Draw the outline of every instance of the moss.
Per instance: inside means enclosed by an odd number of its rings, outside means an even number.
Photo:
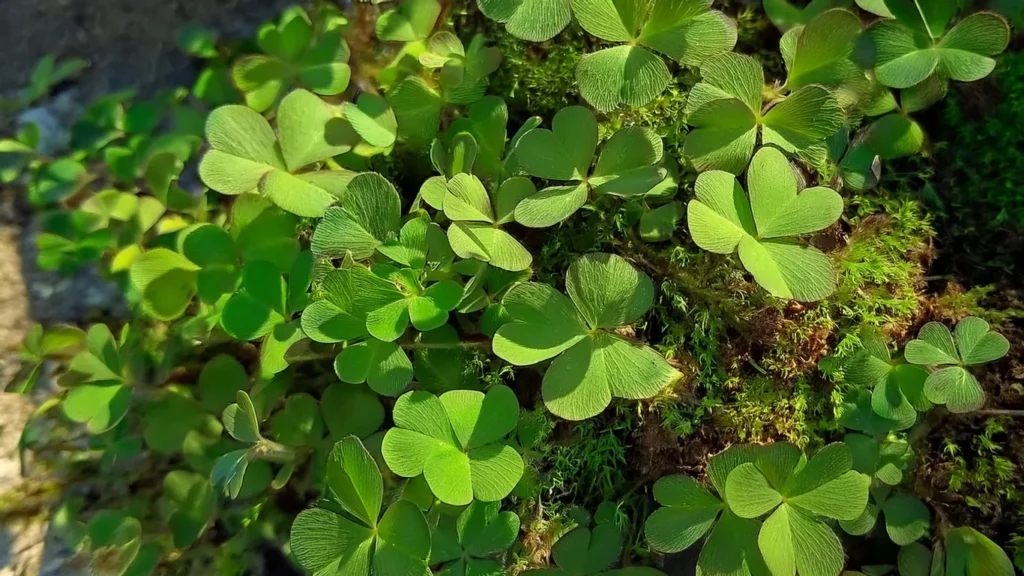
[[[838,431],[838,424],[831,419],[832,410],[838,398],[830,391],[820,391],[811,386],[806,379],[799,379],[791,386],[780,385],[768,378],[756,377],[744,382],[736,392],[732,401],[715,410],[716,426],[734,429],[741,440],[760,442],[787,440],[803,447],[821,444],[826,433]]]

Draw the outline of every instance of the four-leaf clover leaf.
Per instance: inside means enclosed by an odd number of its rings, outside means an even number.
[[[796,177],[786,157],[776,148],[761,148],[754,157],[747,172],[749,199],[734,176],[726,171],[701,172],[695,184],[696,198],[689,202],[687,209],[690,234],[697,246],[715,253],[728,254],[738,251],[741,262],[759,284],[775,296],[803,301],[821,300],[831,294],[835,287],[835,272],[828,257],[815,248],[796,243],[792,237],[822,230],[837,221],[843,211],[843,200],[833,189],[822,187],[807,188],[798,194]]]
[[[926,411],[932,407],[932,403],[925,397],[924,386],[929,373],[922,368],[909,364],[894,364],[888,346],[876,335],[869,335],[862,338],[863,349],[848,362],[845,368],[846,377],[851,383],[872,388],[871,407],[878,416],[894,422],[894,428],[899,430],[909,428],[916,420],[917,411]]]
[[[767,565],[773,575],[836,576],[844,566],[844,554],[841,542],[833,530],[821,517],[850,521],[861,516],[867,504],[870,479],[852,469],[852,456],[848,447],[841,443],[827,445],[808,460],[795,445],[785,443],[776,443],[762,449],[755,462],[740,463],[727,477],[726,492],[730,508],[740,518],[757,518],[769,513],[758,535],[758,546]]]
[[[669,553],[680,552],[690,547],[711,530],[698,558],[698,570],[705,574],[748,574],[760,576],[769,574],[759,549],[757,539],[761,524],[758,520],[738,517],[730,508],[726,496],[726,483],[731,472],[742,464],[755,462],[764,447],[746,444],[733,446],[710,459],[707,469],[708,477],[717,492],[717,497],[691,478],[680,475],[665,476],[656,482],[653,489],[654,499],[664,507],[658,509],[647,519],[644,529],[647,541],[654,550]]]
[[[447,563],[437,574],[445,576],[468,576],[504,573],[504,567],[501,562],[490,557],[507,549],[516,541],[520,527],[519,517],[512,511],[500,512],[500,503],[473,501],[457,518],[441,515],[433,532],[433,543],[430,558],[431,564]]]
[[[653,304],[653,286],[649,277],[618,256],[596,253],[582,257],[570,266],[566,275],[567,297],[547,284],[529,282],[516,285],[501,300],[512,321],[498,328],[493,341],[494,353],[515,365],[529,365],[555,358],[544,374],[542,389],[545,404],[552,413],[569,420],[581,420],[597,415],[607,407],[613,397],[636,399],[650,398],[682,377],[663,357],[649,347],[630,341],[615,333],[618,327],[638,321]]]
[[[665,178],[666,170],[656,165],[661,161],[663,150],[661,138],[650,129],[637,126],[628,127],[618,131],[606,142],[593,170],[591,166],[598,141],[598,125],[591,111],[578,105],[561,109],[553,118],[551,130],[535,129],[525,133],[516,144],[515,153],[520,168],[529,175],[550,180],[575,182],[574,184],[548,187],[522,200],[515,209],[515,221],[530,227],[548,227],[565,220],[585,204],[591,190],[599,194],[630,197],[644,194]]]
[[[708,57],[733,49],[737,36],[735,24],[721,12],[710,10],[713,0],[649,0],[644,2],[581,0],[571,0],[572,8],[580,25],[589,33],[603,40],[625,44],[585,55],[576,69],[576,78],[582,97],[596,109],[607,112],[623,104],[635,107],[646,105],[663,92],[671,80],[671,75],[663,60],[648,49],[661,53],[684,65],[697,66]]]
[[[520,177],[505,180],[495,193],[494,204],[480,180],[474,175],[462,173],[447,181],[447,190],[443,202],[444,213],[452,222],[447,232],[452,250],[461,258],[480,260],[498,268],[515,272],[527,269],[532,262],[532,255],[510,234],[500,227],[514,220],[515,207],[524,199],[534,194],[537,190],[529,179]]]
[[[316,95],[298,89],[285,97],[278,108],[278,131],[277,135],[264,117],[250,108],[236,105],[223,106],[214,110],[207,119],[206,136],[211,148],[203,157],[199,166],[199,174],[203,182],[213,190],[230,196],[254,191],[266,197],[283,209],[299,216],[318,217],[341,197],[354,174],[346,170],[321,170],[299,173],[302,168],[350,150],[360,141],[353,128]]]
[[[760,135],[762,145],[772,144],[790,153],[815,154],[817,147],[824,156],[823,140],[837,131],[843,125],[844,115],[836,97],[825,87],[814,84],[799,88],[765,111],[763,105],[764,74],[760,64],[750,56],[726,53],[706,59],[701,67],[702,80],[690,91],[685,110],[688,124],[694,127],[684,142],[684,153],[698,170],[723,170],[737,175],[745,169]]]
[[[453,505],[467,505],[474,499],[485,502],[499,501],[510,493],[522,476],[524,468],[523,460],[514,448],[504,444],[503,438],[515,429],[519,413],[519,403],[514,393],[507,386],[497,385],[485,393],[471,390],[452,390],[438,397],[423,391],[409,392],[399,398],[394,407],[393,416],[395,427],[388,430],[382,443],[382,454],[389,468],[400,477],[415,477],[422,474],[434,495],[442,502]]]
[[[395,576],[422,576],[430,573],[426,563],[432,546],[429,526],[418,506],[407,500],[399,500],[390,505],[381,516],[384,494],[381,473],[376,463],[358,438],[350,436],[335,444],[327,463],[327,478],[328,496],[335,508],[340,507],[344,514],[324,507],[314,507],[299,513],[291,528],[291,550],[302,568],[320,576],[368,576],[372,574]]]
[[[245,95],[246,104],[255,111],[262,112],[271,108],[288,88],[297,83],[307,87],[318,94],[335,95],[344,91],[350,80],[351,70],[347,62],[350,54],[340,28],[330,27],[318,35],[307,13],[301,7],[293,7],[285,12],[277,25],[265,24],[259,31],[257,41],[266,54],[247,56],[239,59],[232,69],[232,76],[235,84]]]
[[[925,396],[932,402],[945,405],[952,412],[967,412],[981,408],[985,399],[985,394],[976,378],[968,371],[966,367],[992,362],[1001,358],[1009,351],[1009,341],[999,333],[990,331],[988,323],[980,318],[968,317],[958,323],[953,334],[943,323],[931,322],[923,326],[916,339],[909,342],[904,351],[907,362],[922,366],[933,366],[938,368],[929,374],[924,384]]]
[[[965,82],[980,80],[992,72],[995,66],[994,56],[1005,50],[1009,42],[1010,30],[1007,20],[993,12],[981,12],[968,16],[949,29],[949,25],[958,12],[958,3],[917,0],[885,0],[885,6],[894,18],[880,20],[867,29],[866,36],[874,47],[874,73],[880,84],[895,88],[908,88],[918,84],[934,74],[942,78]]]

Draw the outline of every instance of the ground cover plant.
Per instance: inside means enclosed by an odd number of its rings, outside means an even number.
[[[43,399],[20,438],[29,470],[54,486],[44,502],[54,530],[92,573],[117,575],[286,573],[395,576],[492,574],[837,576],[843,574],[1010,576],[1023,565],[1020,453],[1021,444],[1020,305],[992,306],[993,289],[937,291],[925,274],[933,229],[897,171],[929,153],[927,112],[959,84],[987,78],[1011,40],[1006,17],[938,0],[766,1],[758,9],[702,0],[479,0],[467,4],[406,0],[337,7],[327,1],[291,8],[247,45],[226,45],[200,27],[182,30],[181,47],[203,65],[195,86],[144,99],[122,92],[97,100],[74,127],[70,153],[56,158],[41,155],[31,127],[0,143],[1,174],[40,213],[39,266],[69,272],[92,265],[121,288],[132,315],[88,326],[35,326],[23,342],[24,371],[7,389]],[[551,73],[573,90],[532,111],[520,85]],[[47,60],[22,98],[31,102],[81,66]],[[974,422],[986,422],[978,455],[956,456]],[[775,40],[750,54],[752,28]]]

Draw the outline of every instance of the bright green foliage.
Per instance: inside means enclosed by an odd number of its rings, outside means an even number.
[[[86,333],[77,327],[58,325],[46,331],[42,325],[36,324],[28,330],[22,344],[20,355],[21,359],[29,366],[28,371],[22,378],[12,381],[4,391],[14,393],[25,393],[31,391],[38,381],[46,361],[66,361],[79,353],[86,342]]]
[[[759,455],[767,449],[754,445],[735,445],[710,459],[707,469],[708,477],[715,489],[717,497],[688,476],[665,476],[654,484],[654,499],[664,507],[654,511],[645,523],[645,533],[648,543],[654,550],[670,553],[679,552],[691,546],[710,532],[701,550],[697,569],[704,574],[748,574],[752,576],[767,576],[769,572],[756,542],[761,525],[756,519],[741,518],[732,511],[727,500],[726,483],[732,471],[742,464],[756,462]]]
[[[878,154],[867,145],[855,137],[851,141],[851,135],[848,129],[843,127],[827,139],[829,168],[833,174],[840,177],[844,188],[856,191],[868,190],[876,186],[881,178],[881,167]],[[884,146],[892,140],[878,140]],[[881,136],[884,132],[877,133]]]
[[[834,190],[824,187],[807,188],[798,194],[796,176],[786,157],[777,149],[766,147],[756,153],[747,172],[747,186],[749,198],[733,175],[723,171],[702,172],[695,185],[696,197],[687,204],[689,232],[698,246],[715,253],[730,254],[738,250],[741,262],[759,284],[775,296],[803,301],[821,300],[834,292],[836,282],[834,269],[829,258],[815,248],[794,243],[792,237],[819,231],[833,224],[842,213],[843,200]]]
[[[490,557],[507,549],[517,540],[520,527],[519,517],[511,511],[500,512],[500,504],[474,501],[457,518],[441,515],[432,535],[431,564],[445,563],[437,574],[447,576],[462,576],[503,574],[504,564]]]
[[[845,109],[857,104],[863,107],[873,102],[875,92],[882,91],[873,86],[855,59],[855,48],[862,31],[862,25],[858,16],[849,10],[841,9],[832,9],[819,13],[804,25],[788,31],[780,42],[780,48],[787,71],[786,89],[793,90],[812,85],[821,85],[835,91],[838,100]]]
[[[868,335],[862,338],[863,349],[846,363],[845,370],[847,380],[854,384],[872,389],[871,407],[879,417],[892,421],[894,429],[907,429],[916,421],[918,411],[925,412],[933,407],[925,393],[925,382],[929,375],[925,369],[909,364],[893,364],[888,346],[877,335]]]
[[[380,40],[398,42],[411,42],[425,40],[430,34],[441,11],[441,5],[435,0],[408,0],[395,8],[384,12],[376,22],[376,35]]]
[[[17,99],[20,106],[25,107],[47,95],[53,87],[65,81],[78,75],[88,66],[88,62],[79,58],[71,58],[58,61],[57,57],[49,53],[38,61],[31,72],[28,85],[20,90]]]
[[[645,194],[665,178],[666,171],[658,166],[663,154],[662,140],[652,130],[640,127],[630,127],[619,131],[606,142],[592,171],[591,165],[598,140],[597,124],[591,111],[577,106],[570,106],[559,111],[554,117],[551,130],[536,129],[526,132],[515,145],[515,157],[520,168],[529,175],[549,180],[568,181],[572,184],[548,187],[522,200],[515,208],[515,220],[526,226],[537,228],[552,226],[568,218],[586,203],[592,191],[597,194],[629,198]]]
[[[862,515],[857,519],[840,521],[840,526],[849,534],[859,536],[869,534],[874,529],[880,515],[884,515],[886,532],[894,543],[902,546],[910,544],[926,536],[930,530],[930,513],[925,504],[915,497],[905,494],[893,494],[891,487],[878,487],[871,490],[871,500]]]
[[[729,474],[726,484],[726,492],[731,510],[740,518],[757,518],[771,512],[758,533],[758,546],[773,575],[837,576],[843,568],[844,558],[841,542],[831,528],[821,518],[851,520],[861,516],[867,504],[869,479],[852,469],[852,458],[849,448],[843,444],[832,444],[823,448],[809,460],[792,444],[776,443],[764,449],[754,462],[740,464]]]
[[[298,89],[283,99],[278,109],[278,135],[261,115],[246,107],[234,105],[220,107],[211,113],[206,123],[206,135],[211,147],[200,162],[199,173],[205,185],[223,194],[234,195],[258,192],[285,210],[300,216],[319,217],[343,195],[354,174],[345,170],[332,170],[302,173],[296,172],[304,167],[350,150],[360,142],[362,132],[357,133],[354,126],[365,117],[354,119],[351,108],[342,108],[341,114],[312,93]]]
[[[618,327],[639,321],[653,303],[653,286],[649,277],[618,256],[605,254],[590,254],[572,263],[566,274],[568,298],[547,284],[531,283],[516,284],[503,298],[502,303],[512,320],[495,333],[493,347],[498,356],[515,365],[529,365],[555,358],[545,373],[542,390],[545,405],[553,413],[568,420],[580,420],[600,414],[614,397],[633,399],[649,398],[681,378],[681,374],[649,347],[623,338],[614,332]]]
[[[662,572],[653,568],[639,566],[608,570],[619,558],[623,544],[623,536],[613,517],[602,513],[603,504],[595,516],[594,526],[590,528],[590,520],[584,511],[584,517],[578,526],[561,536],[552,547],[551,555],[558,568],[551,569],[531,570],[525,573],[537,576],[593,576],[599,574],[618,576],[661,576]]]
[[[973,528],[967,527],[955,527],[945,533],[944,542],[936,545],[934,551],[929,551],[924,545],[917,543],[906,546],[900,551],[898,564],[900,576],[928,576],[932,574],[944,574],[948,576],[1012,576],[1015,571],[1010,559],[1002,549],[990,539]]]
[[[535,194],[536,188],[529,179],[518,177],[505,180],[496,191],[493,203],[478,177],[462,173],[457,175],[447,182],[447,190],[443,202],[444,213],[452,222],[448,229],[448,237],[452,250],[461,258],[480,260],[498,268],[515,272],[527,269],[532,262],[532,256],[513,236],[499,227],[514,220],[516,208],[522,200]]]
[[[372,256],[375,250],[383,248],[382,253],[387,254],[387,250],[401,247],[403,252],[415,249],[425,249],[425,231],[421,234],[411,234],[416,229],[410,229],[404,244],[401,237],[397,238],[401,224],[401,201],[396,190],[386,179],[375,173],[363,173],[351,179],[339,205],[328,210],[314,232],[311,242],[311,250],[318,256],[342,257],[348,252],[354,260],[363,260]],[[420,267],[424,264],[414,266],[412,259],[404,265]]]
[[[419,55],[419,63],[429,69],[438,69],[445,102],[452,104],[470,104],[483,97],[488,84],[487,77],[497,69],[501,62],[501,52],[493,47],[485,47],[485,37],[478,34],[472,39],[467,49],[452,32],[439,32],[431,36],[427,44],[427,51]]]
[[[332,20],[313,22],[301,7],[292,7],[282,15],[277,25],[265,23],[257,33],[257,42],[265,54],[246,56],[237,61],[232,70],[232,77],[236,86],[244,93],[246,104],[258,113],[268,110],[292,87],[301,85],[318,94],[329,95],[340,94],[348,86],[351,70],[347,62],[350,54],[343,38],[342,21]]]
[[[795,7],[789,0],[764,0],[763,7],[768,16],[777,27],[784,31],[799,26],[806,25],[816,16],[832,8],[848,8],[853,4],[852,0],[813,0],[802,8]]]
[[[217,501],[215,492],[208,479],[202,475],[182,470],[175,470],[165,476],[163,486],[163,495],[160,504],[174,538],[174,545],[179,548],[184,548],[194,543],[204,531],[215,513]]]
[[[407,500],[398,500],[381,513],[383,502],[383,483],[379,468],[358,438],[351,436],[336,443],[328,459],[326,481],[330,507],[315,507],[301,512],[293,523],[291,531],[291,549],[300,565],[312,573],[325,576],[355,575],[402,576],[422,576],[429,573],[427,561],[431,548],[431,534],[426,520],[416,505]],[[336,511],[339,507],[348,515],[343,515]]]
[[[1005,50],[1009,41],[1009,25],[1003,17],[991,12],[983,12],[971,15],[950,26],[958,11],[957,3],[926,0],[885,0],[885,7],[894,19],[884,19],[869,27],[866,34],[874,50],[874,73],[880,84],[895,88],[908,88],[918,85],[933,74],[943,79],[965,82],[976,81],[990,74],[996,65],[993,57]]]
[[[571,20],[570,0],[477,0],[477,6],[484,15],[505,25],[506,30],[515,37],[534,42],[543,42],[551,39],[565,28]]]
[[[853,459],[853,469],[869,476],[883,485],[892,486],[897,486],[903,481],[905,472],[912,466],[913,452],[907,442],[890,437],[880,440],[874,437],[858,434],[847,434],[844,438],[844,442],[850,449]]]
[[[434,495],[442,502],[453,505],[466,505],[475,499],[484,502],[497,502],[511,493],[523,473],[523,460],[514,448],[503,444],[502,439],[515,429],[519,413],[519,405],[514,393],[507,387],[500,385],[492,388],[486,393],[468,390],[449,391],[439,397],[420,391],[405,393],[395,404],[393,415],[396,427],[387,430],[381,450],[388,467],[400,476],[413,478],[422,474]]]
[[[120,343],[105,325],[98,324],[91,327],[86,337],[86,348],[73,357],[60,381],[63,386],[72,386],[61,405],[64,413],[70,420],[84,424],[91,434],[99,434],[112,428],[120,422],[127,412],[131,401],[132,389],[127,376],[127,365],[120,349],[125,343],[129,330],[123,331]]]
[[[671,75],[665,63],[648,49],[661,53],[684,65],[696,67],[709,57],[732,49],[736,42],[736,25],[721,12],[710,10],[712,0],[652,0],[641,2],[606,2],[591,0],[573,0],[571,4],[577,20],[587,32],[605,41],[626,44],[585,55],[576,70],[576,77],[582,97],[597,110],[610,111],[622,104],[635,107],[646,105],[663,92],[671,80]]]
[[[91,568],[94,574],[105,576],[123,576],[139,573],[148,573],[155,567],[156,559],[151,559],[152,550],[142,546],[142,526],[138,520],[119,511],[106,510],[97,514],[89,523],[87,532],[92,552]]]
[[[774,145],[789,153],[798,153],[812,158],[824,156],[823,140],[837,131],[843,125],[843,114],[837,99],[830,91],[819,85],[813,84],[802,86],[764,111],[763,95],[764,77],[761,65],[751,57],[727,52],[707,59],[701,67],[702,81],[691,90],[686,105],[687,123],[694,127],[684,142],[684,153],[698,170],[723,170],[737,175],[744,170],[759,139],[763,145]]]
[[[980,318],[970,317],[958,322],[954,335],[943,323],[931,322],[922,327],[917,338],[906,345],[905,354],[907,361],[920,366],[930,366],[933,370],[928,376],[924,384],[924,393],[928,400],[937,404],[944,404],[951,412],[966,412],[978,409],[984,404],[985,394],[976,378],[968,371],[967,367],[992,362],[1005,356],[1009,349],[1009,342],[1001,334],[989,331],[989,324]]]

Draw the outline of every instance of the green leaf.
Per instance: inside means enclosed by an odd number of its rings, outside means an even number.
[[[237,392],[247,389],[250,382],[249,377],[244,368],[234,357],[226,354],[219,354],[207,362],[199,374],[197,386],[200,401],[204,408],[215,413],[220,413],[235,399]]]
[[[217,459],[212,469],[210,479],[212,485],[218,488],[228,496],[235,499],[240,495],[249,463],[248,450],[244,449],[231,452],[223,455]]]
[[[890,160],[914,155],[920,151],[924,142],[924,132],[918,123],[908,117],[898,113],[891,113],[877,120],[868,126],[865,145],[881,159]]]
[[[901,548],[898,555],[897,566],[900,576],[927,576],[931,573],[932,551],[922,544],[916,542]]]
[[[521,458],[512,447],[502,445],[500,439],[514,429],[518,413],[518,402],[510,389],[499,385],[486,393],[462,390],[447,392],[439,398],[425,392],[409,392],[398,399],[393,413],[396,426],[386,433],[382,447],[384,458],[390,468],[401,477],[412,477],[423,474],[432,491],[443,502],[454,505],[468,504],[474,499],[487,502],[500,500],[510,493],[522,475],[523,465]]]
[[[333,497],[341,504],[343,508],[371,528],[376,527],[383,500],[383,481],[377,465],[359,439],[352,435],[335,444],[328,460],[327,469],[327,482]]]
[[[848,7],[852,4],[852,0],[814,0],[805,7],[801,8],[794,7],[789,0],[766,0],[763,4],[766,13],[773,24],[784,31],[797,26],[807,25],[818,15],[833,8]]]
[[[576,80],[584,100],[598,110],[605,112],[613,110],[623,104],[633,107],[638,107],[647,105],[663,92],[671,80],[671,75],[665,63],[657,56],[642,47],[634,46],[617,46],[586,55],[582,58],[576,70]]]
[[[489,18],[504,24],[508,32],[515,37],[532,42],[543,42],[551,39],[565,28],[571,20],[570,0],[477,0],[477,5],[482,13]]]
[[[820,230],[834,223],[842,213],[843,199],[831,189],[821,187],[805,189],[800,195],[796,191],[796,178],[784,155],[774,148],[763,148],[755,155],[747,175],[750,198],[748,203],[735,179],[723,172],[702,172],[694,186],[698,196],[688,204],[688,222],[691,234],[698,246],[713,252],[730,253],[737,248],[741,262],[760,284],[777,297],[811,301],[827,297],[835,288],[835,273],[828,258],[816,249],[799,245],[781,238],[804,234]]]
[[[85,425],[87,430],[91,434],[100,434],[116,426],[125,416],[131,403],[132,391],[131,387],[117,383],[109,382],[102,382],[93,384],[81,384],[71,389],[61,404],[64,415],[71,420]]]
[[[129,271],[129,277],[133,290],[140,296],[143,312],[159,320],[171,320],[179,317],[184,313],[196,291],[197,272],[200,268],[180,254],[164,248],[155,248],[144,253],[133,261]]]
[[[649,516],[644,527],[645,535],[651,547],[657,551],[670,553],[679,552],[689,547],[707,533],[723,509],[723,503],[689,477],[674,475],[661,478],[654,484],[654,498],[662,507]]]
[[[740,518],[731,512],[726,510],[707,538],[699,556],[697,565],[702,574],[721,574],[733,576],[771,576],[758,547],[758,535],[762,525],[758,521]]]
[[[379,17],[376,23],[376,34],[379,39],[384,41],[405,42],[412,42],[426,39],[430,34],[441,11],[441,5],[435,0],[407,0],[396,8],[386,12]]]
[[[881,508],[885,516],[886,530],[893,542],[902,546],[908,545],[920,539],[928,534],[930,530],[930,514],[928,508],[919,499],[903,494],[897,494],[885,501]]]
[[[342,105],[342,109],[344,116],[358,136],[373,147],[387,149],[395,143],[397,136],[397,119],[394,112],[386,99],[370,93],[364,92],[359,97],[355,104],[347,102]],[[424,0],[414,0],[404,5],[407,6]],[[432,2],[435,0],[426,0]]]
[[[999,333],[990,331],[988,323],[979,318],[969,317],[960,321],[955,328],[955,340],[960,356],[964,365],[974,365],[992,362],[1005,356],[1009,350],[1009,341]]]
[[[551,130],[543,129],[535,129],[528,132],[521,138],[516,146],[516,154],[521,167],[529,174],[536,177],[554,180],[570,180],[581,181],[586,178],[597,146],[598,132],[597,123],[592,113],[588,109],[578,106],[571,106],[562,109],[553,117]]]
[[[823,576],[839,574],[844,566],[843,548],[839,539],[829,526],[784,503],[764,523],[758,537],[758,544],[767,565],[773,574],[791,574],[798,573],[805,576]]]
[[[298,563],[309,572],[319,574],[337,574],[370,575],[370,556],[375,534],[370,529],[348,520],[339,514],[320,508],[312,508],[300,512],[291,525],[291,549]]]
[[[647,242],[662,242],[670,239],[684,214],[683,204],[679,202],[671,202],[657,208],[644,212],[639,223],[639,230],[641,238]]]
[[[960,359],[951,332],[943,324],[936,322],[929,322],[919,331],[918,338],[908,343],[905,350],[905,355],[908,362],[920,365],[933,365],[960,364]]]
[[[990,539],[973,528],[967,527],[958,527],[947,532],[945,538],[947,550],[946,567],[946,574],[952,576],[980,574],[1006,576],[1014,575],[1014,569],[1009,558],[1003,550]]]
[[[195,543],[213,517],[216,510],[216,495],[208,479],[201,475],[181,470],[173,470],[165,476],[163,485],[164,491],[163,497],[171,504],[172,510],[167,521],[172,532],[175,546],[179,548],[185,548]]]
[[[653,285],[649,277],[618,256],[596,253],[586,255],[571,264],[566,275],[566,288],[569,295],[591,328],[613,329],[618,326],[635,322],[653,305]]]
[[[383,423],[385,416],[384,407],[376,394],[366,388],[337,383],[329,386],[323,393],[320,404],[323,419],[332,437],[341,438],[350,435],[365,438],[377,431]]]
[[[804,14],[815,10],[819,13],[808,18],[806,25],[798,34],[792,60],[787,66],[788,72],[786,85],[791,91],[814,84],[834,88],[853,88],[858,80],[866,85],[862,69],[851,59],[857,40],[863,31],[859,17],[851,11],[840,9],[825,10],[830,4],[850,6],[850,0],[819,0],[805,10]]]
[[[397,123],[397,138],[416,148],[425,148],[437,134],[441,116],[442,103],[441,96],[419,76],[413,76],[404,80],[386,95],[393,110]]]
[[[286,400],[284,407],[273,415],[269,422],[270,428],[278,442],[286,446],[298,447],[311,446],[318,442],[323,436],[323,423],[320,417],[320,410],[316,399],[305,393],[297,393],[289,396]]]
[[[230,405],[224,409],[222,417],[225,428],[234,439],[247,443],[255,443],[262,439],[259,430],[259,421],[252,400],[245,391],[240,390],[236,394],[236,403]]]
[[[385,342],[375,339],[371,339],[346,347],[335,359],[335,371],[341,381],[351,384],[359,384],[365,382],[377,393],[388,396],[395,396],[403,392],[413,377],[412,365],[404,351],[394,342]]]
[[[319,256],[342,257],[349,251],[355,260],[362,260],[370,257],[378,247],[399,231],[401,216],[401,201],[397,191],[384,177],[376,173],[363,173],[352,179],[348,186],[348,190],[337,206],[327,210],[312,236],[311,247],[313,253]]]
[[[730,509],[741,518],[756,518],[773,510],[783,502],[783,497],[769,482],[754,463],[746,463],[738,466],[729,474],[726,486]]]
[[[506,310],[516,321],[502,326],[494,336],[493,347],[496,355],[516,365],[530,365],[555,357],[586,337],[586,324],[571,300],[546,284],[532,283],[523,283],[515,286],[507,292],[502,302]]]
[[[301,89],[293,91],[283,98],[277,111],[277,122],[282,156],[289,170],[295,171],[303,167],[349,151],[358,143],[359,139],[353,128],[337,117],[328,104],[310,92]]]

